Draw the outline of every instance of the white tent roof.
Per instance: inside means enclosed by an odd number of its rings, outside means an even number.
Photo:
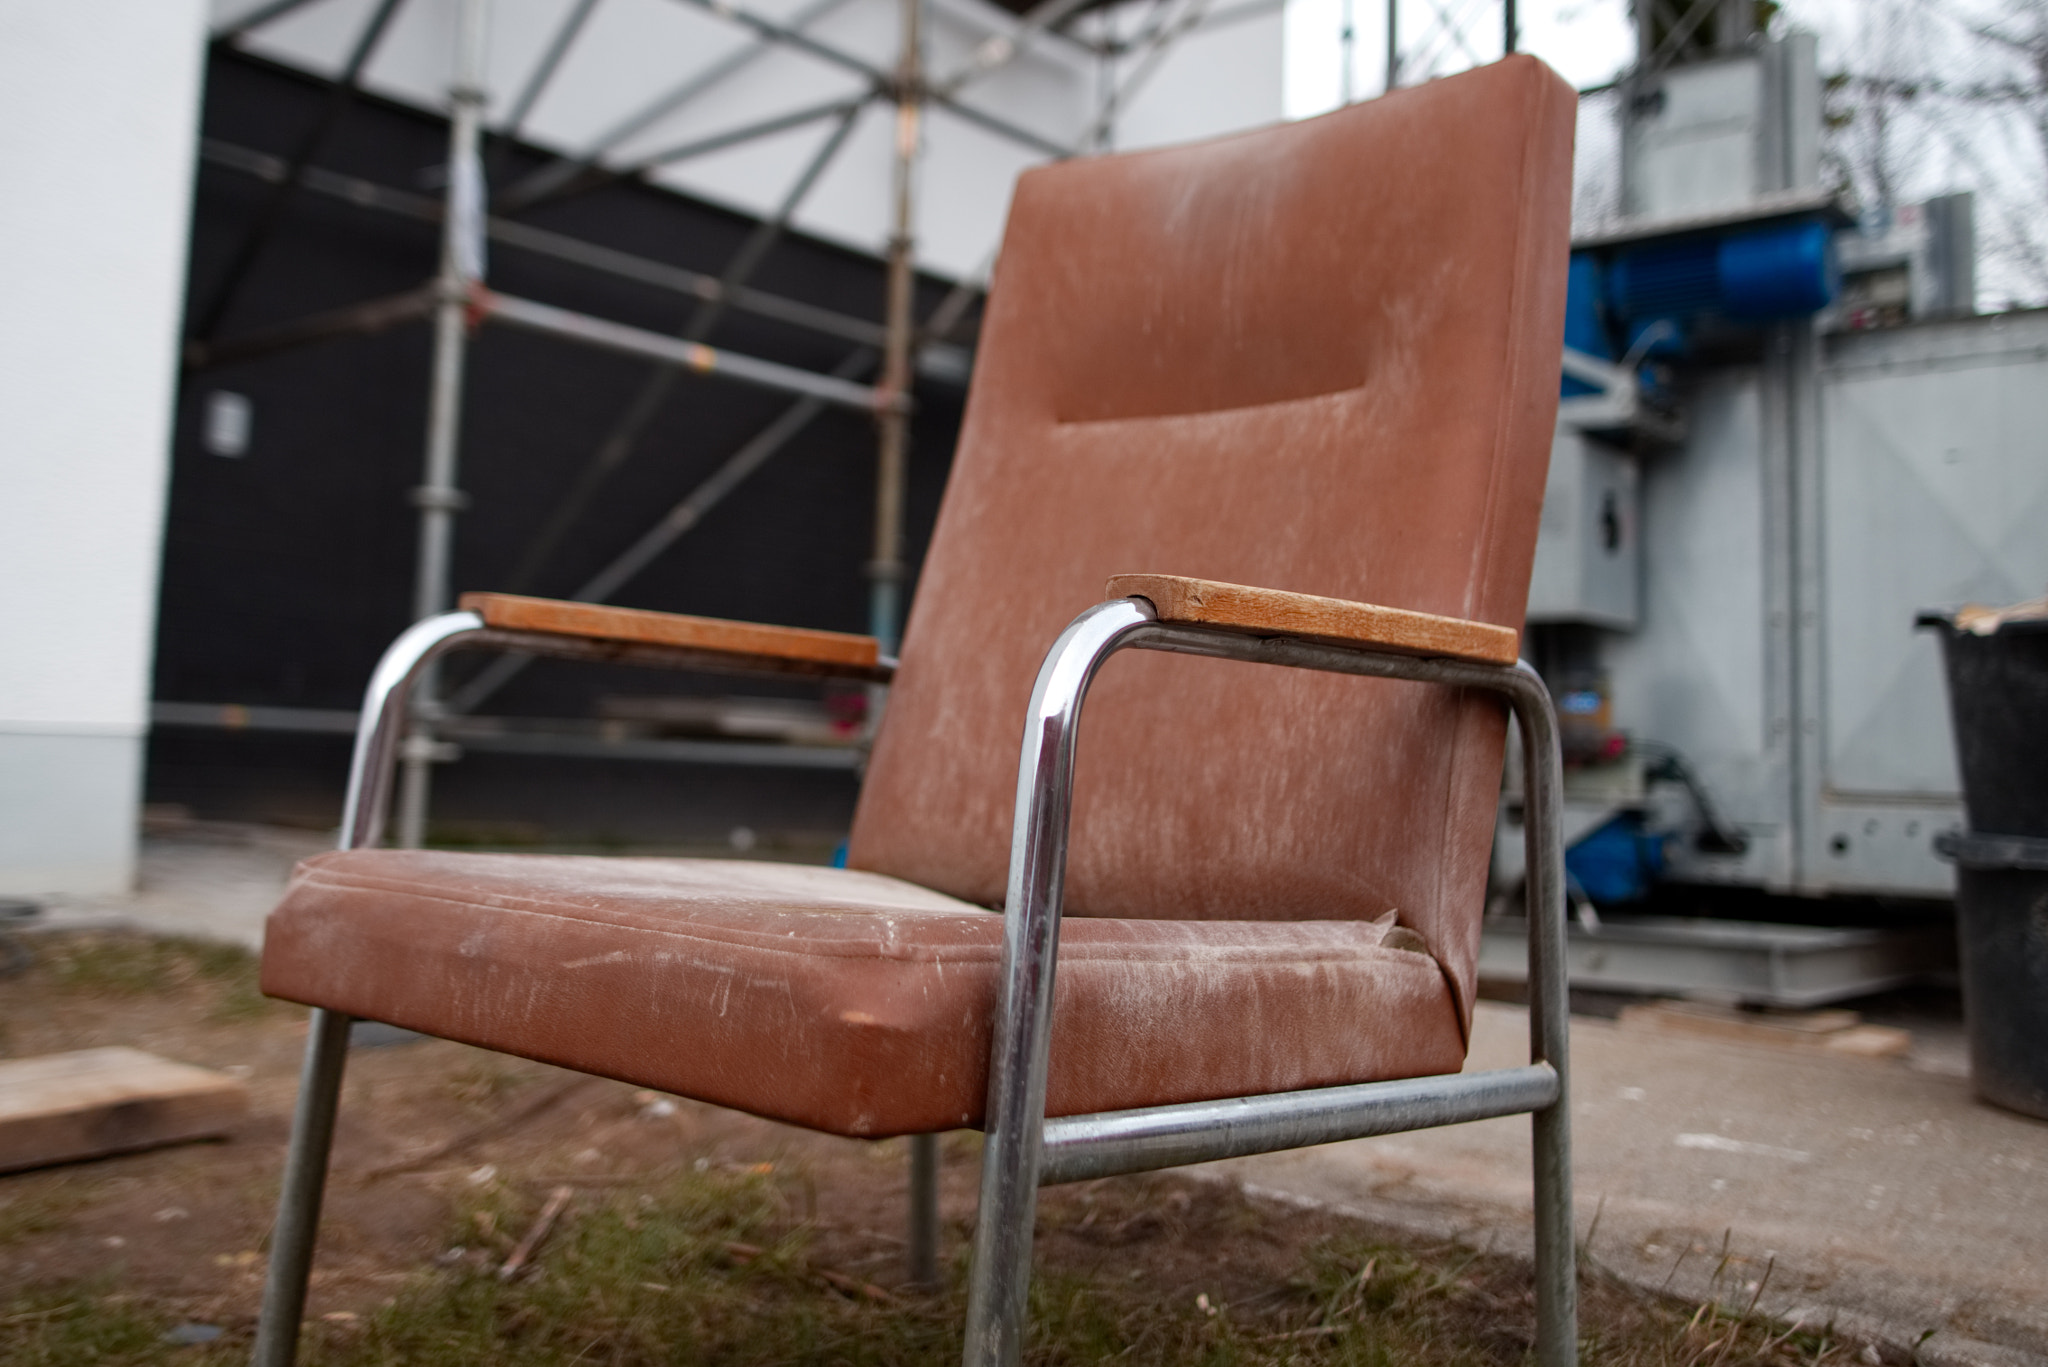
[[[650,180],[763,218],[772,214],[840,121],[835,105],[862,100],[845,141],[793,219],[799,230],[879,255],[886,241],[894,111],[878,84],[897,63],[898,0],[496,0],[490,7],[487,124],[502,132],[516,114],[522,140],[621,169],[729,132],[812,113],[778,132],[648,168]],[[1076,34],[1136,40],[1124,55],[1105,59],[1078,38],[1047,32],[1019,45],[1014,58],[962,86],[951,105],[934,101],[925,124],[917,225],[920,266],[963,279],[984,269],[1000,233],[1013,179],[1026,167],[1085,144],[1111,90],[1127,92],[1111,113],[1105,144],[1125,148],[1179,141],[1274,122],[1282,113],[1281,11],[1277,0],[1138,0],[1076,19]],[[402,0],[360,78],[365,91],[422,108],[444,109],[454,60],[457,0]],[[329,78],[340,75],[380,0],[306,0],[234,39],[251,53]],[[926,0],[927,67],[941,83],[1019,32],[1023,20],[987,0]],[[217,33],[273,8],[276,0],[210,0]],[[763,25],[797,31],[808,44],[763,40]],[[564,33],[573,35],[544,84],[535,82]]]

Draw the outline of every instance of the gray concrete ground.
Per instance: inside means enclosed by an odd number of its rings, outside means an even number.
[[[137,891],[125,896],[46,898],[40,922],[47,928],[131,925],[162,933],[195,936],[260,948],[264,918],[281,895],[293,866],[302,858],[334,848],[335,834],[236,823],[184,822],[145,832],[139,862]]]
[[[1573,1019],[1573,1108],[1578,1227],[1596,1261],[1632,1280],[1694,1298],[1713,1297],[1791,1320],[1827,1323],[1911,1350],[1927,1362],[2048,1363],[2048,1125],[1976,1102],[1945,1038],[1918,1060],[1878,1061],[1683,1037],[1582,1017]],[[1342,1207],[1401,1226],[1502,1247],[1528,1246],[1529,1124],[1509,1118],[1211,1165],[1254,1188],[1280,1197]],[[1481,1003],[1469,1069],[1510,1066],[1526,1059],[1526,1014],[1518,1007]]]
[[[1788,1319],[1824,1323],[1916,1353],[1922,1363],[2048,1367],[2048,1125],[1977,1103],[1969,1090],[1959,1024],[1936,1015],[1892,1019],[1914,1030],[1915,1050],[1907,1060],[1879,1061],[1680,1036],[1579,1016],[1573,1020],[1574,1131],[1579,1228],[1595,1260],[1630,1280],[1693,1298],[1713,1297]],[[1528,1122],[1505,1119],[1211,1165],[1214,1169],[1276,1198],[1333,1205],[1406,1228],[1508,1249],[1528,1245]],[[145,841],[139,891],[130,897],[56,902],[44,919],[53,926],[121,923],[258,945],[266,913],[297,859],[332,846],[317,833],[198,823],[154,834]],[[1526,1057],[1526,1016],[1519,1007],[1481,1003],[1469,1068],[1509,1066]]]

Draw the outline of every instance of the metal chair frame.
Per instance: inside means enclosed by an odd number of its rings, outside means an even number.
[[[1396,653],[1369,645],[1330,643],[1160,622],[1145,598],[1106,601],[1079,616],[1048,651],[1032,694],[1020,760],[964,1355],[965,1367],[1015,1367],[1023,1347],[1037,1187],[1526,1112],[1532,1116],[1538,1362],[1544,1367],[1573,1367],[1576,1361],[1576,1284],[1568,1102],[1568,1003],[1564,948],[1565,894],[1561,823],[1562,772],[1555,714],[1546,688],[1530,665],[1498,666]],[[1121,649],[1145,649],[1491,691],[1514,710],[1524,751],[1531,1061],[1526,1067],[1345,1086],[1051,1119],[1044,1115],[1053,992],[1079,718],[1088,687],[1104,661]],[[587,643],[540,634],[487,628],[477,614],[458,611],[424,619],[394,641],[372,675],[357,732],[339,848],[368,848],[379,840],[412,685],[441,656],[457,648],[487,648],[688,668],[716,666],[703,652]],[[349,1035],[349,1016],[313,1009],[254,1356],[257,1367],[288,1367],[295,1357]],[[935,1224],[935,1171],[927,1142],[912,1175],[913,1225]]]

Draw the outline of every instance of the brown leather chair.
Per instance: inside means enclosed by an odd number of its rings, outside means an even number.
[[[1552,1367],[1574,1360],[1574,1324],[1556,730],[1543,685],[1516,659],[1558,390],[1574,96],[1546,67],[1519,57],[1322,117],[1198,146],[1064,163],[1026,174],[1016,191],[963,433],[898,664],[864,638],[482,594],[409,630],[380,664],[365,703],[341,851],[306,862],[267,926],[264,990],[315,1007],[257,1359],[288,1363],[296,1340],[350,1017],[366,1017],[850,1136],[987,1128],[966,1361],[1017,1361],[1037,1185],[1521,1111],[1535,1114],[1540,1358]],[[893,681],[843,870],[732,861],[495,855],[375,848],[410,679],[456,646]],[[1530,1067],[1461,1076],[1505,732],[1506,700],[1526,749],[1534,1008]],[[1082,694],[1088,693],[1088,745],[1074,745]]]

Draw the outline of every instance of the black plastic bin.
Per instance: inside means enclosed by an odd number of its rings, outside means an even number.
[[[1957,903],[1960,965],[1975,1088],[1985,1101],[2048,1120],[2048,602],[1995,613],[1969,609],[1955,614],[1922,614],[1918,624],[1939,629],[1943,647],[1968,829],[1936,837],[1935,848],[1958,865]]]

